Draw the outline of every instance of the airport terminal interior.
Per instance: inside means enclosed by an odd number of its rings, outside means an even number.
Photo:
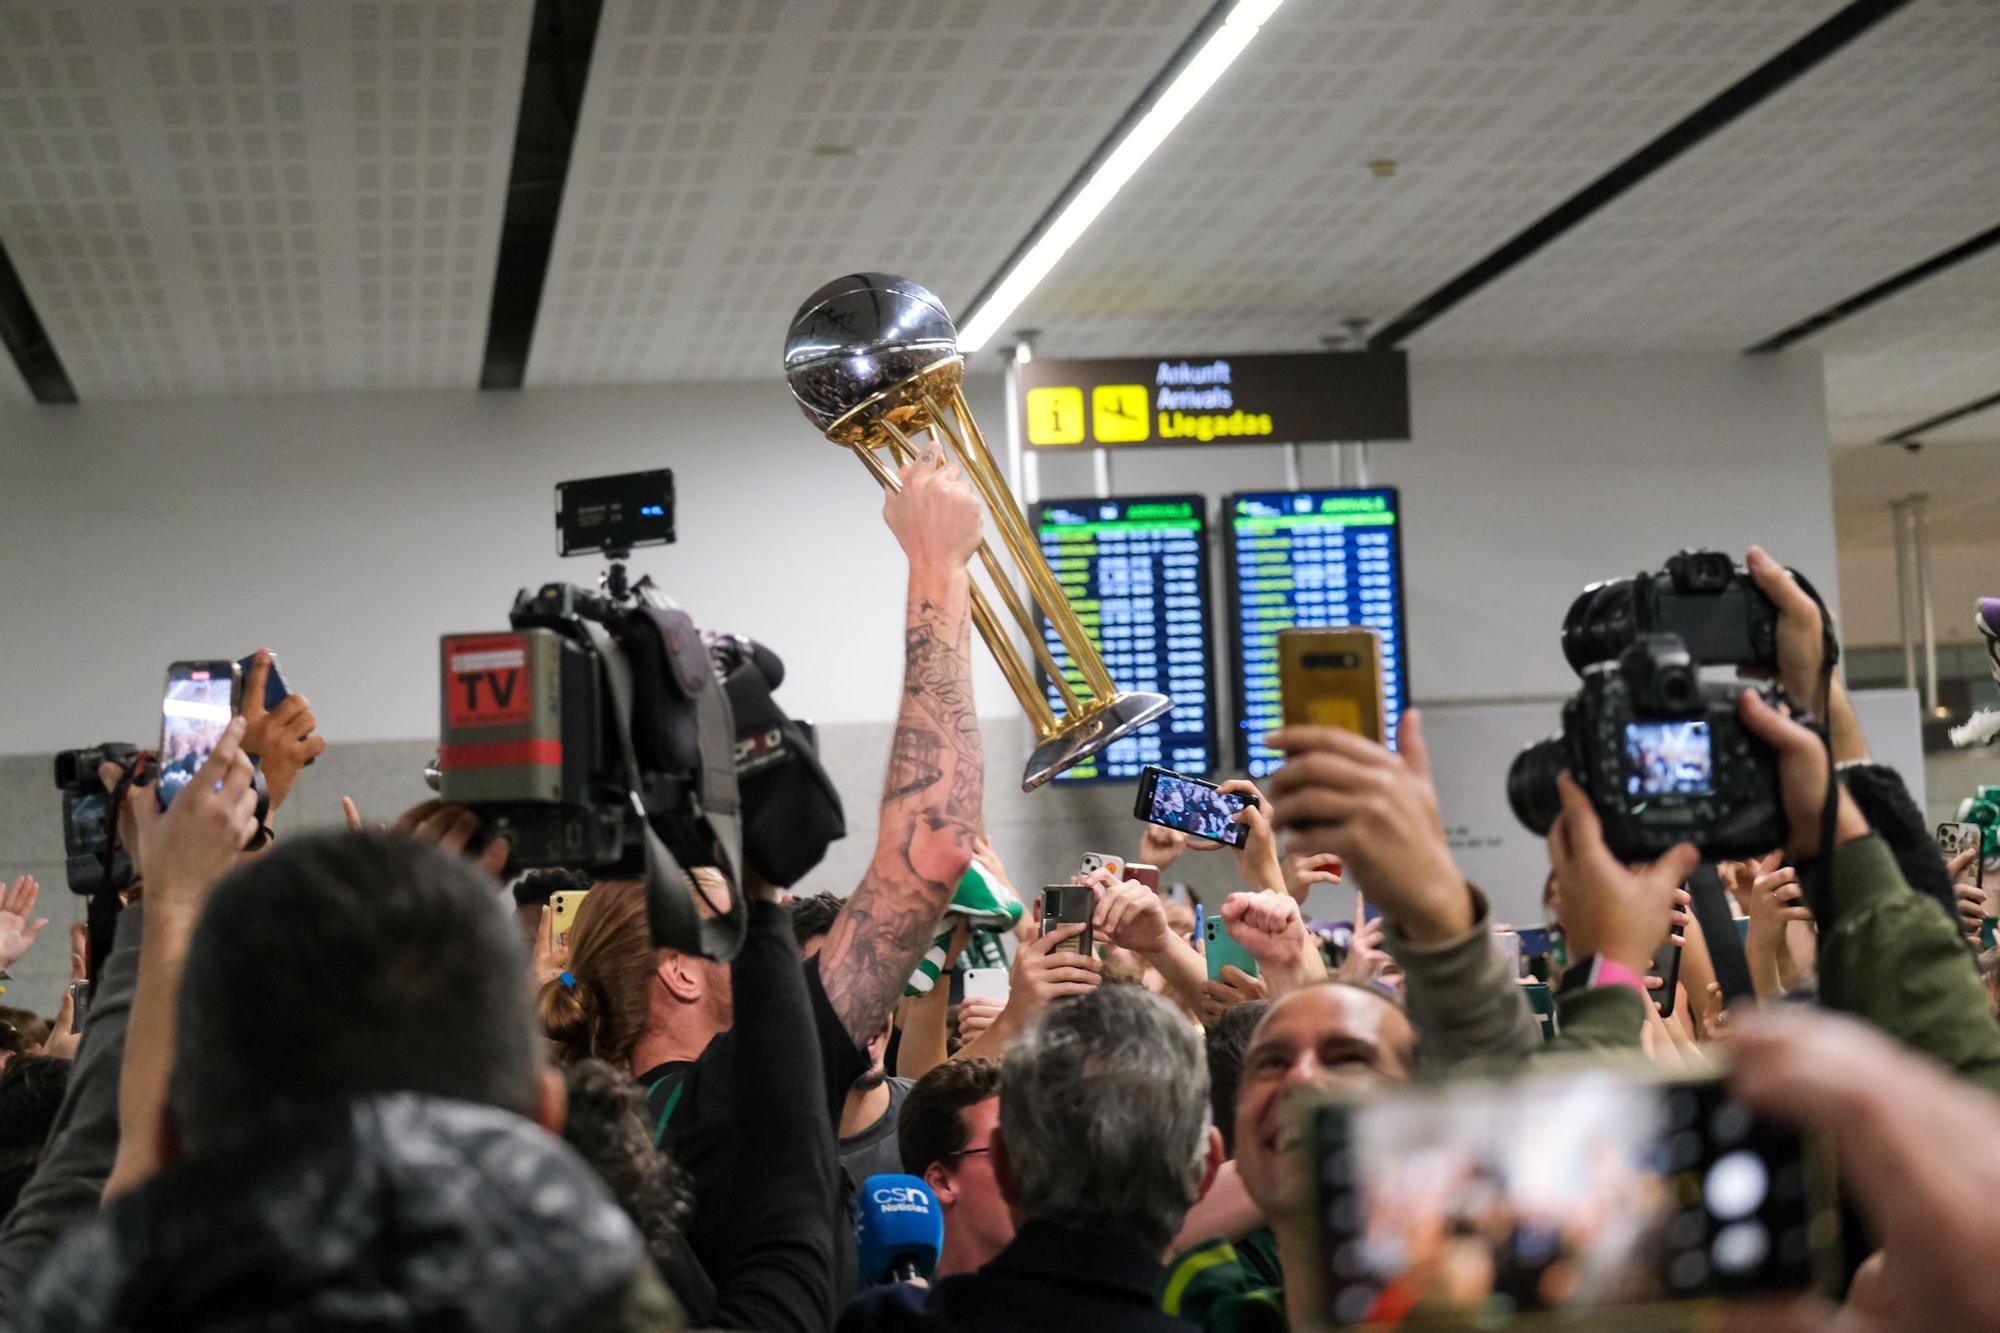
[[[1599,1311],[1659,1328],[1716,1306],[1827,1327],[2000,1327],[1990,1164],[1949,1180],[1925,1152],[2000,1161],[1972,1138],[2000,1124],[2000,0],[0,0],[0,1224],[0,1324],[112,1329],[135,1302],[178,1327],[1308,1329]],[[272,1197],[315,1221],[265,1237]]]

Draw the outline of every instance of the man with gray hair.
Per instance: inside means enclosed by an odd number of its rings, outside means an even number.
[[[1135,986],[1110,986],[1053,1004],[1007,1051],[1002,1068],[999,1125],[990,1146],[994,1174],[1018,1226],[1015,1241],[978,1271],[945,1279],[927,1293],[906,1284],[874,1289],[852,1303],[838,1326],[844,1333],[932,1330],[1006,1331],[1088,1327],[1095,1333],[1185,1333],[1192,1325],[1162,1313],[1155,1305],[1164,1252],[1224,1158],[1220,1135],[1211,1123],[1205,1053],[1191,1026],[1167,1002]]]

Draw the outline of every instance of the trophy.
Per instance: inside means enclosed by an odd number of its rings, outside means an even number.
[[[972,579],[970,606],[974,622],[1036,732],[1037,742],[1023,775],[1023,791],[1032,790],[1167,712],[1172,702],[1161,694],[1119,691],[1045,560],[1022,512],[997,466],[961,392],[964,367],[951,317],[935,294],[905,277],[867,272],[837,278],[809,297],[792,321],[785,346],[785,369],[790,386],[805,415],[832,442],[850,448],[884,489],[897,490],[899,469],[920,455],[914,440],[927,434],[938,442],[940,457],[955,456],[976,489],[1007,559],[983,540],[977,554],[987,585]],[[1060,714],[1051,706],[995,608],[995,600],[1024,636],[1062,703]],[[1066,650],[1073,672],[1060,670],[1029,607],[1043,615]]]

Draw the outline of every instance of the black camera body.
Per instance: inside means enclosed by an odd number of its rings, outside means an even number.
[[[1744,728],[1737,711],[1742,684],[1701,681],[1698,661],[1678,635],[1641,636],[1614,659],[1585,669],[1580,691],[1564,704],[1562,734],[1530,745],[1515,758],[1508,775],[1508,799],[1517,818],[1533,832],[1545,836],[1561,808],[1556,776],[1567,770],[1588,795],[1602,823],[1606,844],[1622,861],[1652,860],[1682,841],[1694,843],[1708,860],[1765,854],[1788,840],[1775,750]],[[1759,688],[1769,702],[1782,698],[1774,685]]]
[[[1776,668],[1778,608],[1726,553],[1685,549],[1665,561],[1665,570],[1591,584],[1577,597],[1563,620],[1562,648],[1571,668],[1582,674],[1592,664],[1612,660],[1644,634],[1678,635],[1698,664]],[[1818,600],[1810,584],[1794,571],[1794,577]]]
[[[99,767],[107,761],[130,773],[144,752],[140,746],[119,742],[103,742],[91,748],[62,751],[54,755],[54,783],[63,795],[63,827],[68,885],[73,892],[86,895],[126,889],[134,878],[130,854],[121,848],[106,866],[104,853],[112,830],[110,795],[98,776]]]

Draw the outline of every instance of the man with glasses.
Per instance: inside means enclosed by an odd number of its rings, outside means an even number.
[[[935,1274],[937,1279],[978,1269],[1014,1239],[1014,1223],[993,1174],[989,1145],[999,1118],[1000,1062],[993,1059],[948,1061],[932,1069],[914,1084],[903,1104],[898,1123],[898,1138],[903,1170],[924,1179],[938,1199],[944,1220],[944,1242]]]

